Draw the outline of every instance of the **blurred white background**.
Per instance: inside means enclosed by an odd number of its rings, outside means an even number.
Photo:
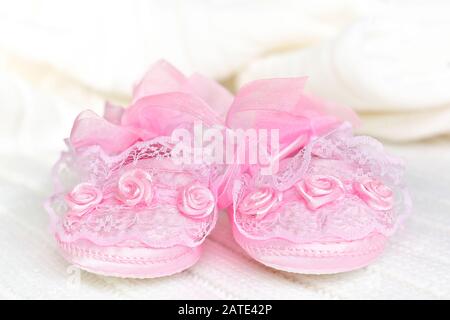
[[[11,298],[384,298],[450,298],[450,200],[450,138],[450,1],[352,0],[282,0],[100,1],[0,0],[0,253],[0,297]],[[165,58],[186,73],[199,72],[219,80],[233,91],[245,82],[258,78],[281,76],[309,76],[307,90],[320,96],[353,107],[364,121],[358,131],[382,139],[392,153],[405,158],[408,168],[407,176],[415,206],[414,214],[379,262],[362,270],[339,275],[321,276],[296,275],[272,270],[255,263],[244,255],[231,240],[228,223],[223,219],[206,244],[204,258],[194,268],[170,278],[143,281],[114,279],[82,273],[81,288],[67,288],[67,265],[57,253],[51,236],[47,231],[47,219],[42,206],[43,199],[50,193],[49,170],[63,146],[62,139],[68,135],[74,116],[87,107],[101,113],[104,99],[124,104],[129,101],[132,85],[155,60]]]

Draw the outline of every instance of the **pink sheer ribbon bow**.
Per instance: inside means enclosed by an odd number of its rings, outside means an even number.
[[[276,157],[279,161],[293,154],[305,146],[315,137],[327,134],[346,121],[355,125],[359,123],[358,117],[351,109],[325,102],[303,93],[306,78],[285,78],[258,80],[250,83],[242,87],[237,94],[229,110],[226,121],[227,127],[231,129],[264,129],[268,130],[275,129],[279,130],[279,144],[275,149],[268,138],[267,150],[266,155],[272,156],[271,162]],[[232,202],[233,194],[230,179],[228,183],[223,202],[224,204]],[[239,176],[248,168],[247,163],[235,170],[234,177]],[[272,176],[272,180],[276,180],[276,176]]]
[[[73,126],[69,140],[75,151],[79,151],[86,147],[98,145],[109,154],[117,154],[139,141],[145,141],[160,136],[168,136],[175,128],[191,126],[195,120],[202,121],[205,125],[224,124],[225,115],[233,99],[232,95],[225,89],[215,82],[197,74],[187,77],[165,61],[159,61],[153,65],[140,82],[135,86],[131,105],[127,108],[123,108],[106,104],[104,118],[89,110],[82,112],[77,118]]]
[[[357,115],[349,108],[325,102],[304,93],[303,89],[307,78],[285,78],[258,80],[250,83],[242,87],[237,94],[228,114],[226,123],[228,127],[235,129],[279,129],[280,142],[280,153],[287,153],[299,149],[307,144],[313,137],[323,135],[340,125],[343,121],[347,121],[356,126],[359,122]]]
[[[327,133],[344,121],[348,121],[355,124],[359,121],[351,109],[326,103],[307,95],[303,91],[306,78],[271,79],[254,81],[241,88],[235,98],[225,89],[215,82],[197,74],[187,77],[165,61],[159,61],[151,67],[140,82],[135,86],[131,105],[127,108],[106,104],[103,118],[90,110],[80,113],[73,126],[69,140],[75,154],[90,146],[99,145],[108,155],[117,155],[139,141],[146,141],[159,136],[170,136],[173,130],[181,127],[190,129],[194,121],[201,121],[205,126],[224,125],[231,129],[278,129],[280,137],[280,156],[284,157],[306,145],[314,137]],[[217,186],[219,194],[224,195],[230,192],[232,177],[239,175],[246,166],[231,165],[221,178]],[[228,205],[230,196],[219,196],[219,206],[224,207]]]

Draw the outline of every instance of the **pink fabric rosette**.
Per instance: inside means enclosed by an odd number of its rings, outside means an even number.
[[[390,188],[380,181],[375,179],[366,179],[361,182],[355,182],[353,185],[356,194],[367,203],[368,206],[375,210],[384,211],[390,210],[393,206],[394,198],[394,194],[391,188]]]
[[[71,192],[67,194],[66,199],[67,204],[70,208],[69,214],[73,216],[77,216],[79,217],[83,215],[102,201],[103,195],[101,190],[97,187],[90,183],[81,183],[76,185]]]
[[[300,195],[304,200],[308,208],[315,210],[327,204],[340,199],[344,196],[345,190],[342,182],[338,179],[336,177],[324,175],[314,175],[307,177],[296,184],[296,187]]]
[[[130,206],[134,206],[140,203],[144,203],[148,205],[152,202],[154,194],[153,189],[151,182],[152,181],[151,177],[149,173],[141,169],[133,169],[126,172],[119,178],[117,189],[117,198],[122,202]]]
[[[277,191],[272,188],[268,187],[263,187],[252,191],[246,195],[240,204],[238,209],[241,214],[253,216],[258,219],[260,219],[267,215],[282,199],[282,193]]]
[[[194,183],[185,187],[180,193],[178,201],[178,208],[181,212],[181,213],[190,218],[197,219],[204,218],[212,214],[215,208],[215,201],[214,196],[211,191],[207,188],[199,184]]]

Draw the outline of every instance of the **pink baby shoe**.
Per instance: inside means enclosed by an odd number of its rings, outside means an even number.
[[[357,118],[351,110],[319,101],[302,93],[305,78],[257,80],[243,87],[237,95],[228,115],[227,125],[232,128],[256,128],[279,129],[279,152],[275,153],[279,169],[271,174],[264,173],[261,165],[249,165],[241,168],[242,172],[240,179],[236,179],[230,193],[233,204],[229,211],[235,239],[246,252],[256,260],[268,266],[285,271],[316,274],[344,272],[368,265],[381,254],[389,237],[393,234],[409,211],[411,206],[407,191],[402,181],[404,171],[402,162],[386,154],[380,142],[370,137],[352,135],[352,123],[357,122]]]
[[[170,137],[174,129],[183,128],[189,132],[195,121],[201,121],[204,126],[223,126],[226,112],[232,101],[232,95],[219,85],[196,74],[186,77],[166,62],[161,61],[154,65],[135,88],[131,105],[127,108],[106,105],[104,118],[91,111],[82,112],[76,119],[70,136],[67,140],[68,151],[64,152],[54,168],[55,191],[46,204],[50,216],[52,230],[63,255],[71,263],[85,270],[100,274],[122,277],[146,278],[164,276],[179,272],[195,264],[200,257],[202,242],[215,226],[222,183],[227,170],[226,166],[191,163],[176,164],[172,159],[174,145]]]

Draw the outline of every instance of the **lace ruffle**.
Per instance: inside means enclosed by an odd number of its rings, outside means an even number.
[[[47,201],[47,207],[50,214],[53,229],[61,241],[70,242],[78,240],[88,240],[99,245],[118,245],[126,243],[138,243],[157,248],[178,245],[195,246],[202,242],[212,229],[217,219],[217,209],[209,216],[199,219],[193,219],[181,214],[177,207],[177,195],[184,186],[194,182],[209,187],[212,178],[224,170],[218,166],[194,165],[175,165],[170,159],[170,145],[166,136],[156,139],[138,143],[116,156],[110,156],[97,146],[90,147],[80,153],[64,152],[54,168],[55,194]],[[118,178],[125,171],[136,168],[143,169],[150,174],[157,199],[150,205],[141,204],[131,207],[112,201],[106,201],[95,206],[90,212],[78,217],[71,216],[65,197],[75,185],[81,182],[88,182],[100,188],[106,193],[117,185]]]
[[[409,195],[402,181],[404,169],[402,161],[387,155],[378,141],[369,137],[353,136],[350,124],[344,124],[334,131],[313,141],[292,158],[285,160],[280,166],[280,172],[275,176],[245,175],[235,183],[233,194],[234,220],[240,232],[252,239],[265,239],[280,238],[299,243],[305,243],[317,241],[358,240],[376,232],[389,236],[396,230],[410,210],[411,206]],[[302,180],[307,176],[316,174],[334,176],[342,181],[345,191],[345,196],[315,210],[311,210],[300,197],[296,196],[294,184]],[[284,193],[285,199],[262,219],[249,215],[241,214],[237,208],[245,195],[252,190],[262,186],[269,186]],[[369,178],[376,178],[394,191],[393,208],[383,211],[375,210],[367,205],[361,198],[354,194],[351,184]]]

